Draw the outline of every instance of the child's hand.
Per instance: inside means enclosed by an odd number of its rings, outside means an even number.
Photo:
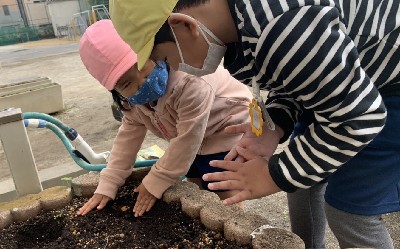
[[[245,163],[236,161],[216,160],[210,162],[210,166],[221,168],[228,171],[210,173],[204,174],[202,178],[204,181],[213,182],[208,184],[208,188],[211,190],[234,190],[238,193],[222,202],[226,205],[229,205],[241,202],[247,200],[255,199],[273,194],[279,192],[281,190],[272,179],[268,167],[268,161],[254,154],[248,150],[241,147],[237,147],[238,154],[244,158]]]
[[[138,192],[139,193],[137,199],[137,200],[133,209],[134,214],[135,212],[135,217],[142,216],[144,213],[149,211],[153,206],[157,199],[155,196],[154,196],[149,192],[147,190],[142,183],[138,187],[134,189],[134,192]]]
[[[79,209],[77,213],[79,215],[84,215],[91,211],[91,210],[97,206],[97,210],[100,210],[104,208],[107,203],[110,199],[110,198],[104,195],[98,194],[94,194],[84,205],[84,206]]]
[[[242,133],[243,135],[241,139],[230,151],[224,159],[230,161],[234,159],[238,162],[245,162],[245,159],[238,153],[237,148],[240,147],[244,148],[259,156],[264,158],[268,160],[272,156],[278,145],[280,140],[281,136],[283,136],[283,131],[280,127],[276,126],[276,130],[274,131],[269,130],[264,124],[263,131],[260,137],[256,136],[251,130],[250,122],[245,124],[233,125],[225,128],[225,133],[232,134],[238,134]]]

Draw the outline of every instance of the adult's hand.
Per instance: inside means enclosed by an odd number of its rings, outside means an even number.
[[[245,162],[245,158],[239,154],[237,148],[239,147],[244,148],[252,152],[251,153],[264,158],[268,160],[272,156],[276,149],[279,143],[280,139],[283,135],[283,131],[277,125],[275,131],[270,131],[264,124],[261,136],[257,136],[252,132],[250,123],[244,123],[246,124],[233,125],[225,128],[225,132],[230,134],[234,134],[243,133],[242,137],[238,144],[234,146],[226,156],[225,160],[231,161],[235,159],[235,161],[240,162]]]
[[[242,163],[237,161],[216,160],[210,162],[210,166],[219,167],[228,171],[209,173],[202,176],[204,181],[214,181],[208,184],[208,188],[211,190],[235,190],[239,192],[231,197],[224,200],[223,202],[225,205],[229,205],[241,202],[241,201],[255,199],[273,194],[282,191],[274,182],[269,172],[268,165],[268,161],[263,158],[252,153],[248,150],[241,147],[237,147],[238,155],[242,156],[246,162]]]

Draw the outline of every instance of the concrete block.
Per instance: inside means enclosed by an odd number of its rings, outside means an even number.
[[[23,119],[22,112],[20,108],[7,108],[5,109],[0,111],[0,125],[8,123],[13,123],[11,122],[19,121]]]
[[[67,177],[73,178],[89,172],[78,166],[75,162],[71,163],[67,163],[62,165],[52,167],[45,169],[39,171],[39,176],[44,190],[45,189],[56,186],[64,186],[71,187],[71,182],[60,180]],[[3,181],[0,181],[0,202],[10,201],[18,198],[19,196],[16,191],[12,177]]]
[[[181,198],[184,197],[192,195],[200,191],[199,186],[193,183],[185,181],[178,181],[177,183],[173,185],[164,192],[163,197],[163,201],[167,203],[176,202],[180,202]]]
[[[64,207],[69,204],[72,199],[72,192],[70,188],[63,186],[56,186],[45,190],[39,193],[41,206],[43,210],[53,210],[60,209]]]
[[[0,109],[3,109],[13,107],[21,108],[22,112],[30,112],[53,113],[61,111],[64,109],[64,105],[62,95],[61,85],[57,83],[53,83],[48,77],[43,78],[35,77],[34,78],[22,80],[22,81],[0,86]]]
[[[259,215],[246,213],[240,216],[233,217],[224,223],[224,236],[227,240],[234,241],[239,245],[246,245],[250,244],[252,240],[251,233],[256,229],[263,225],[268,225],[269,221],[265,218]]]
[[[99,182],[100,173],[98,172],[90,172],[85,174],[84,174],[72,179],[72,185],[71,185],[73,192],[74,195],[84,197],[91,197],[96,189]]]
[[[41,211],[41,207],[39,199],[40,198],[38,194],[29,194],[18,199],[10,202],[2,203],[0,205],[0,210],[2,211],[6,210],[10,210],[12,215],[13,221],[25,221],[36,216]]]
[[[0,210],[0,230],[1,230],[9,226],[13,221],[12,216],[10,210]]]
[[[148,173],[151,169],[151,167],[143,167],[141,168],[133,168],[132,173],[128,179],[126,180],[129,181],[133,180],[138,181],[142,181],[142,180]]]
[[[235,218],[244,214],[244,210],[237,206],[238,205],[224,206],[220,201],[214,205],[207,205],[200,210],[200,219],[203,224],[208,228],[214,231],[218,232],[222,232],[224,228],[224,223],[231,218]]]
[[[252,241],[252,245],[254,249],[266,249],[264,248],[275,249],[287,248],[296,249],[305,249],[305,245],[303,241],[300,237],[293,233],[289,231],[282,229],[278,228],[274,228],[268,227],[270,228],[262,229],[255,237]]]
[[[218,196],[218,195],[212,192],[210,192],[206,190],[200,190],[200,191],[193,195],[181,197],[181,205],[182,211],[192,218],[199,218],[200,216],[200,212],[203,207],[207,205],[215,205],[221,201]]]

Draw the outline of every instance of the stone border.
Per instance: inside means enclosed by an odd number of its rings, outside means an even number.
[[[199,189],[198,185],[185,181],[180,181],[168,189],[163,196],[163,201],[170,203],[176,203],[180,204],[182,211],[194,219],[200,219],[203,225],[211,230],[223,233],[225,238],[231,241],[235,241],[239,246],[252,244],[253,248],[257,249],[270,248],[286,248],[301,249],[305,248],[304,242],[296,235],[287,230],[271,227],[267,219],[259,215],[246,213],[237,206],[224,206],[219,200],[218,196],[214,193]],[[90,172],[72,179],[71,184],[71,188],[64,186],[59,186],[47,189],[38,194],[25,196],[11,202],[0,203],[0,230],[8,226],[14,221],[24,221],[37,215],[42,210],[50,210],[59,209],[67,205],[71,201],[73,196],[91,197],[97,186],[99,179],[99,173],[95,172]],[[134,170],[131,176],[127,181],[133,180],[141,180],[148,172],[151,168],[139,168]]]
[[[38,215],[41,210],[53,210],[62,208],[68,204],[69,204],[72,199],[72,193],[70,188],[65,186],[57,186],[44,190],[37,194],[30,194],[17,199],[12,201],[0,203],[0,230],[8,226],[15,221],[25,221]]]

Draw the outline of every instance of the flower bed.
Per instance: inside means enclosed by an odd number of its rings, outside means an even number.
[[[151,211],[138,218],[134,217],[132,211],[136,196],[132,190],[140,181],[144,171],[135,172],[132,178],[120,190],[115,201],[111,203],[102,211],[93,211],[85,216],[77,216],[76,212],[93,192],[98,174],[88,174],[73,180],[72,185],[74,199],[68,187],[58,187],[47,190],[37,195],[31,195],[12,202],[0,204],[0,235],[0,248],[153,248],[304,248],[304,245],[300,238],[288,231],[270,227],[267,220],[257,215],[251,215],[244,213],[240,208],[223,206],[216,195],[207,191],[199,190],[196,185],[186,182],[179,182],[166,191],[163,197],[163,201],[158,201]],[[266,229],[260,229],[254,239],[250,235],[255,229],[263,226]]]

